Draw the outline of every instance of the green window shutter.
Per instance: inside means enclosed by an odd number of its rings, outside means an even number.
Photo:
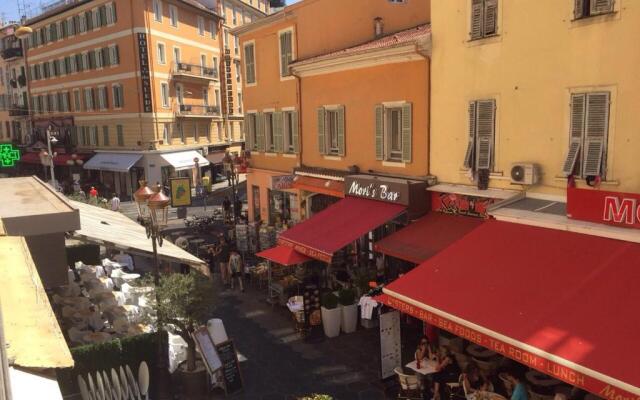
[[[292,118],[292,125],[291,129],[293,130],[292,135],[292,137],[294,153],[298,154],[300,151],[300,142],[298,126],[298,111],[293,111],[291,112]]]
[[[273,132],[275,152],[282,153],[284,149],[284,145],[283,141],[284,137],[283,132],[283,112],[275,112],[272,114],[273,122],[273,126],[274,132]]]
[[[337,110],[337,134],[339,154],[341,156],[345,156],[345,110],[344,106],[340,106]]]
[[[320,154],[327,154],[326,143],[325,120],[325,109],[321,106],[317,111],[317,119],[318,147]]]
[[[483,0],[472,0],[471,7],[470,37],[472,39],[479,39],[483,37],[483,21],[484,7]]]
[[[577,19],[584,17],[584,0],[574,0],[574,18]]]
[[[411,162],[412,158],[412,103],[407,103],[402,106],[402,162]]]
[[[265,122],[265,117],[263,113],[257,113],[256,116],[256,130],[257,128],[256,139],[257,145],[256,147],[258,151],[265,151],[265,132],[264,128]]]
[[[476,102],[474,101],[469,103],[468,112],[468,142],[463,164],[465,168],[470,169],[474,167],[475,165],[474,159],[475,153],[476,119]]]
[[[607,91],[597,93],[589,93],[586,99],[587,106],[585,134],[584,151],[583,177],[603,175],[603,154],[607,137],[609,113],[609,103],[610,95]]]
[[[481,100],[477,102],[476,135],[476,169],[492,169],[492,155],[494,142],[495,116],[495,100],[491,99],[492,100]]]
[[[245,114],[244,117],[244,124],[243,124],[245,131],[245,148],[249,150],[253,149],[252,148],[251,141],[251,133],[250,135],[251,129],[251,115],[249,114]]]
[[[574,94],[571,96],[570,137],[569,149],[563,165],[562,172],[565,177],[572,174],[575,168],[579,153],[581,148],[582,138],[584,134],[586,107],[586,94]]]
[[[374,110],[375,116],[375,148],[376,160],[384,160],[384,106],[380,104],[376,105]]]
[[[603,14],[613,12],[613,6],[614,0],[591,0],[590,5],[590,15],[596,15]]]

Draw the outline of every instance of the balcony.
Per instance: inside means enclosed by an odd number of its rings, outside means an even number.
[[[218,106],[191,105],[186,104],[182,104],[177,106],[176,113],[176,117],[197,118],[212,118],[220,116],[220,107]]]
[[[10,105],[9,112],[9,116],[26,116],[30,114],[29,108],[26,106],[18,105],[12,104],[14,105]]]
[[[181,79],[195,81],[215,81],[219,79],[218,70],[215,68],[203,67],[199,65],[183,63],[178,63],[174,65],[173,72],[173,78],[176,79],[180,78]]]
[[[1,54],[2,58],[6,61],[9,61],[23,56],[23,51],[22,47],[13,47],[2,50]]]

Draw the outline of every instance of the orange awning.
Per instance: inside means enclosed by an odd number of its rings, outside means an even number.
[[[324,179],[297,175],[293,183],[293,187],[302,190],[310,191],[311,192],[325,194],[331,196],[343,198],[344,196],[344,182],[330,179]]]

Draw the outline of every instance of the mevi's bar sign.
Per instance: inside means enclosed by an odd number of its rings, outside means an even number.
[[[380,177],[372,175],[353,175],[345,177],[345,194],[350,196],[359,197],[375,200],[405,205],[409,205],[410,195],[410,185],[414,182],[406,180],[394,178]]]
[[[567,217],[574,219],[625,227],[640,229],[640,194],[615,192],[587,189],[567,188]]]

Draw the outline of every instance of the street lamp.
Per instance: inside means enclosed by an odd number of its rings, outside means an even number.
[[[226,152],[222,160],[223,167],[229,183],[232,189],[233,209],[233,218],[234,224],[238,224],[237,218],[238,212],[236,209],[237,205],[236,198],[236,189],[237,179],[235,166],[234,159],[230,156],[229,152]]]
[[[145,227],[148,238],[151,238],[154,258],[154,285],[159,288],[160,280],[159,263],[157,246],[162,246],[162,238],[161,231],[167,224],[170,198],[163,193],[162,188],[158,183],[153,190],[146,186],[146,181],[140,181],[140,187],[133,195],[136,203],[138,214],[138,219]],[[158,382],[166,386],[167,380],[165,375],[166,370],[163,344],[161,338],[162,326],[162,322],[159,315],[157,315],[157,331],[159,335],[157,342],[157,354]],[[159,304],[158,294],[155,290],[156,304]]]
[[[46,131],[46,138],[47,144],[48,154],[46,154],[48,163],[50,168],[50,183],[53,188],[57,189],[55,182],[54,162],[53,159],[56,155],[52,150],[52,144],[56,144],[59,140],[54,136],[57,136],[57,133],[52,125],[49,125]]]

